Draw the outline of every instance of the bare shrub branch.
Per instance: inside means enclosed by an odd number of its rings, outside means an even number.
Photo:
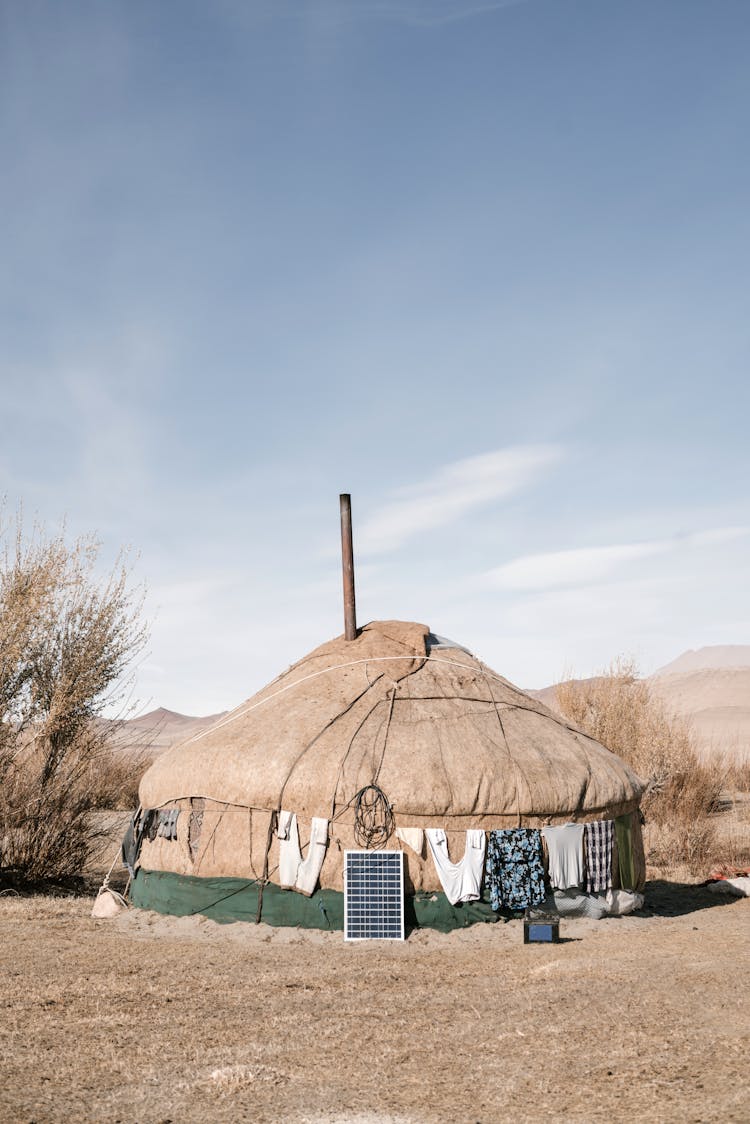
[[[96,572],[100,545],[89,536],[68,545],[64,531],[49,538],[37,525],[26,539],[19,516],[0,526],[3,549],[0,558],[0,876],[4,881],[52,879],[80,871],[98,842],[90,811],[99,805],[104,754],[117,723],[100,721],[104,710],[123,708],[132,684],[132,666],[147,640],[147,629],[141,620],[143,590],[130,588],[131,571],[124,554],[103,579]]]

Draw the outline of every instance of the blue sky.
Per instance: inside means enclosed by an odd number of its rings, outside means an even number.
[[[358,618],[415,618],[456,639],[522,686],[542,686],[568,672],[589,674],[620,653],[633,653],[648,672],[690,646],[750,642],[748,470],[750,7],[744,0],[523,0],[503,3],[443,0],[147,0],[52,3],[0,4],[0,203],[4,217],[0,275],[0,491],[54,528],[64,516],[71,534],[97,531],[109,562],[124,543],[140,552],[135,575],[146,582],[153,637],[137,683],[141,700],[198,715],[236,704],[313,646],[342,631],[337,494],[353,493]]]

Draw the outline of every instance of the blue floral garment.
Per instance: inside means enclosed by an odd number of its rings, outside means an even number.
[[[517,910],[541,904],[546,896],[542,860],[541,835],[538,829],[513,828],[489,831],[485,864],[486,886],[489,890],[491,906],[495,911],[503,908]]]

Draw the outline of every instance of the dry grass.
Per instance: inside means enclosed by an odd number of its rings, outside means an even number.
[[[741,793],[750,793],[750,756],[735,754],[723,759],[726,787]]]
[[[400,1121],[404,1124],[464,1124],[561,1120],[733,1121],[748,1118],[747,1062],[750,1016],[746,995],[736,982],[750,940],[750,901],[716,897],[699,888],[651,889],[647,901],[661,903],[662,915],[562,922],[563,944],[523,946],[521,921],[475,927],[445,935],[417,931],[406,943],[346,944],[340,935],[245,925],[220,926],[201,918],[167,918],[132,910],[109,922],[90,919],[91,900],[0,897],[0,958],[4,970],[0,1025],[0,1120],[11,1122],[235,1122],[311,1124]]]
[[[670,714],[641,677],[633,661],[620,659],[597,679],[559,683],[557,690],[557,703],[561,713],[624,759],[646,783],[642,806],[646,820],[644,837],[649,865],[667,871],[685,867],[694,875],[706,877],[713,866],[728,859],[727,843],[717,831],[717,816],[728,783],[744,785],[750,778],[744,766],[734,760],[699,756],[688,723]],[[735,855],[742,848],[732,847]]]
[[[750,789],[744,795],[736,795],[730,807],[715,817],[717,867],[726,866],[733,869],[750,869]]]
[[[202,1075],[194,1080],[186,1082],[183,1087],[187,1092],[197,1092],[216,1096],[223,1099],[233,1097],[241,1091],[252,1088],[256,1083],[267,1082],[276,1085],[284,1081],[285,1077],[277,1070],[266,1065],[232,1064],[214,1069],[206,1075]]]

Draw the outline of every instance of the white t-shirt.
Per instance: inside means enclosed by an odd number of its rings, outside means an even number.
[[[549,862],[549,878],[551,886],[556,889],[565,890],[582,885],[585,876],[583,856],[583,841],[584,825],[571,823],[558,827],[543,827],[542,831],[547,847]]]
[[[453,863],[449,858],[446,834],[444,830],[430,828],[425,831],[440,881],[447,898],[453,904],[480,899],[486,842],[484,831],[473,829],[466,831],[466,840],[464,856],[459,863]]]

